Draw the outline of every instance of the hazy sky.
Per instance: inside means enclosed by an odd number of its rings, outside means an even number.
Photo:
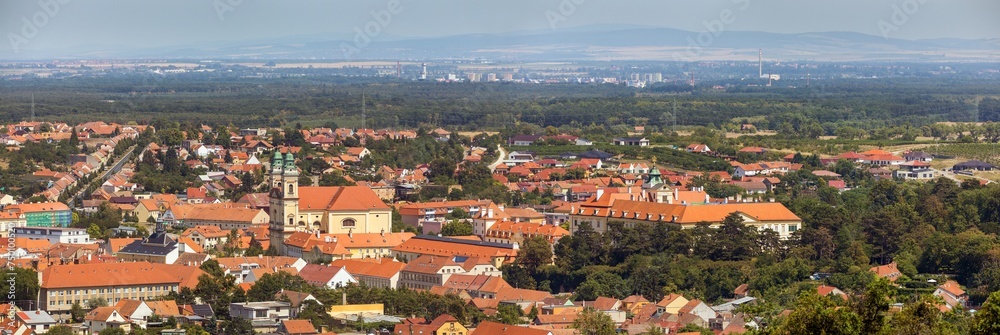
[[[117,47],[153,47],[302,35],[328,34],[334,37],[345,36],[373,21],[372,12],[386,9],[392,2],[399,1],[399,7],[385,25],[380,38],[417,37],[553,29],[552,18],[557,29],[591,25],[637,25],[705,31],[704,21],[719,19],[724,10],[732,10],[733,16],[727,30],[761,31],[785,33],[839,31],[852,31],[882,36],[885,28],[893,38],[917,39],[949,37],[966,38],[1000,38],[1000,0],[720,0],[508,0],[488,1],[466,0],[301,0],[264,1],[255,0],[0,0],[0,30],[6,39],[0,45],[0,52],[64,49],[78,46]],[[47,12],[39,3],[59,4],[49,7]],[[35,21],[26,30],[26,21]]]

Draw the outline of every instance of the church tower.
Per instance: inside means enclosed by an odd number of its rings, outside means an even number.
[[[286,254],[284,243],[286,238],[297,230],[298,202],[298,181],[299,173],[295,163],[295,158],[290,152],[283,156],[276,150],[271,162],[270,180],[271,190],[269,194],[270,212],[270,242],[282,256]]]
[[[675,189],[661,179],[661,173],[655,164],[655,156],[652,160],[652,167],[647,176],[642,187],[642,189],[647,201],[662,203],[672,204],[676,202],[676,196]]]

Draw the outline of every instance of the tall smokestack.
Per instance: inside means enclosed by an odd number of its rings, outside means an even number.
[[[762,77],[763,77],[762,66],[762,49],[759,49],[759,78]]]
[[[427,67],[426,63],[422,63],[422,69],[420,77],[420,80],[426,80],[427,78]]]

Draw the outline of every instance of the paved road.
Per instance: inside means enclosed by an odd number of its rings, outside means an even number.
[[[492,163],[489,167],[491,171],[495,170],[496,166],[500,165],[503,161],[506,156],[507,156],[507,152],[505,150],[502,146],[498,144],[497,146],[498,152],[499,150],[499,155],[496,161]]]
[[[957,174],[948,171],[936,170],[934,170],[939,172],[941,176],[942,176],[949,179],[954,181],[959,184],[961,184],[962,180],[958,178],[957,179]],[[983,180],[989,182],[993,182],[992,180],[985,178],[976,176],[962,175],[963,177],[979,179],[979,180]]]
[[[102,183],[108,179],[112,175],[120,171],[124,163],[134,152],[137,146],[133,145],[126,153],[122,155],[116,163],[109,168],[105,170],[99,178],[98,178]],[[70,205],[74,206],[77,202],[83,196],[87,189],[87,187],[83,187],[77,194],[75,194],[72,198]],[[90,182],[94,182],[93,180]]]

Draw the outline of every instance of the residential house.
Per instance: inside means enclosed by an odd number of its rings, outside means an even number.
[[[907,161],[932,162],[933,156],[925,152],[921,151],[910,151],[903,154],[903,158]]]
[[[889,281],[894,282],[902,276],[895,262],[890,263],[885,265],[877,266],[870,268],[870,271],[874,273],[880,277],[887,278]]]
[[[401,271],[406,265],[406,263],[399,262],[391,258],[383,258],[376,260],[366,259],[362,260],[348,259],[334,260],[331,264],[331,266],[343,267],[360,283],[364,284],[369,287],[378,288],[397,288]]]
[[[907,161],[903,158],[890,153],[886,154],[877,154],[867,155],[865,159],[864,158],[864,163],[870,164],[874,166],[893,166],[902,164]]]
[[[437,128],[433,130],[430,133],[436,140],[441,141],[446,141],[450,139],[451,132],[445,130],[441,128]]]
[[[699,143],[692,143],[685,149],[687,152],[696,153],[709,153],[713,151],[707,146],[707,145]]]
[[[317,304],[322,305],[322,303],[309,293],[293,291],[281,289],[277,294],[276,292],[274,299],[277,301],[286,301],[290,303],[290,318],[296,318],[305,306],[304,303],[308,301],[312,301]]]
[[[826,285],[821,285],[817,287],[817,291],[818,295],[823,296],[829,296],[831,295],[839,297],[846,301],[848,299],[848,295],[837,287]]]
[[[570,235],[570,232],[557,225],[550,225],[542,223],[520,222],[515,222],[503,220],[489,226],[481,237],[486,242],[490,242],[508,244],[520,244],[533,237],[540,236],[551,244],[555,244],[562,237]]]
[[[488,209],[492,203],[490,200],[459,200],[455,201],[429,202],[407,204],[397,208],[404,224],[416,227],[422,227],[425,222],[442,222],[446,221],[448,215],[459,209],[470,217],[475,216],[482,210]]]
[[[469,334],[469,330],[465,326],[452,316],[444,313],[433,320],[429,320],[417,323],[410,319],[404,319],[403,323],[395,325],[392,334],[397,335],[448,335]]]
[[[971,161],[962,162],[954,165],[952,169],[954,171],[965,171],[969,170],[976,171],[991,171],[997,168],[992,164],[977,160],[969,160]]]
[[[36,334],[45,334],[49,329],[57,324],[56,320],[45,311],[39,309],[33,310],[19,311],[15,313],[15,320],[34,332]]]
[[[637,138],[630,137],[626,138],[613,138],[613,144],[619,146],[649,146],[649,140],[645,138]]]
[[[514,261],[518,249],[517,245],[485,242],[457,238],[432,236],[414,236],[391,250],[394,258],[406,261],[412,261],[422,256],[432,256],[450,258],[458,256],[462,258],[477,258],[487,260],[494,268],[498,268],[504,264]]]
[[[535,143],[534,142],[539,140],[543,136],[535,135],[516,135],[509,138],[508,144],[512,146],[529,146]]]
[[[249,320],[256,332],[272,332],[277,330],[281,321],[290,319],[291,309],[291,304],[287,302],[275,301],[264,301],[258,302],[231,303],[229,308],[230,316],[236,318],[241,318]]]
[[[908,161],[899,165],[899,169],[893,172],[894,177],[909,180],[930,180],[935,178],[937,174],[931,167],[929,162],[922,161]]]
[[[307,282],[318,287],[334,288],[345,287],[352,283],[358,283],[357,279],[347,272],[345,268],[340,266],[332,266],[316,264],[308,264],[298,271],[298,275]]]
[[[504,162],[509,165],[517,165],[532,161],[535,159],[535,155],[533,152],[521,151],[512,151],[508,153],[507,158]]]
[[[358,159],[363,159],[371,154],[370,150],[366,148],[360,147],[350,147],[352,148],[347,148],[346,153],[349,155]]]
[[[110,328],[120,328],[127,333],[130,331],[130,322],[115,309],[115,307],[108,306],[106,307],[99,307],[92,310],[85,315],[84,323],[89,331],[95,334],[100,332],[105,329]]]
[[[148,306],[144,301],[136,299],[121,299],[113,307],[119,314],[130,322],[138,326],[143,329],[146,329],[148,320],[154,313],[153,309]]]
[[[949,310],[958,307],[964,307],[968,304],[969,296],[960,286],[956,281],[948,280],[943,284],[939,285],[933,293],[933,295],[937,296],[943,299]]]
[[[307,261],[311,261],[322,258],[336,259],[351,258],[359,259],[366,258],[376,258],[390,257],[392,248],[415,236],[413,233],[369,233],[327,234],[298,232],[290,234],[285,241],[286,255],[294,257],[301,257]]]
[[[709,306],[703,302],[697,299],[687,301],[689,302],[679,309],[678,314],[680,317],[684,317],[686,315],[692,315],[696,316],[702,320],[706,325],[709,321],[709,320],[716,317],[716,312]]]
[[[296,273],[305,267],[308,263],[300,258],[295,257],[277,256],[261,256],[254,257],[222,257],[214,258],[220,265],[226,274],[234,276],[237,284],[243,283],[251,273],[251,271],[258,269],[293,269]]]
[[[458,290],[467,292],[470,296],[474,298],[495,299],[500,290],[511,287],[502,277],[494,275],[479,274],[475,275],[465,274],[452,274],[449,278],[443,285],[444,288]]]
[[[637,313],[641,309],[650,303],[647,299],[639,295],[633,295],[621,300],[622,304],[620,309],[633,314]]]
[[[640,174],[644,175],[649,173],[650,169],[648,165],[644,163],[621,163],[618,167],[618,174]]]
[[[180,236],[183,238],[189,238],[199,245],[203,248],[209,249],[221,244],[223,245],[227,242],[230,231],[225,231],[217,226],[196,226],[186,229]]]
[[[681,308],[685,306],[690,301],[679,294],[672,293],[667,295],[656,304],[658,306],[660,313],[674,314],[678,314]]]
[[[413,289],[428,290],[436,286],[443,286],[453,274],[466,274],[477,275],[482,274],[500,276],[501,272],[486,259],[475,257],[453,256],[441,256],[423,255],[409,261],[400,272],[398,286]]]

